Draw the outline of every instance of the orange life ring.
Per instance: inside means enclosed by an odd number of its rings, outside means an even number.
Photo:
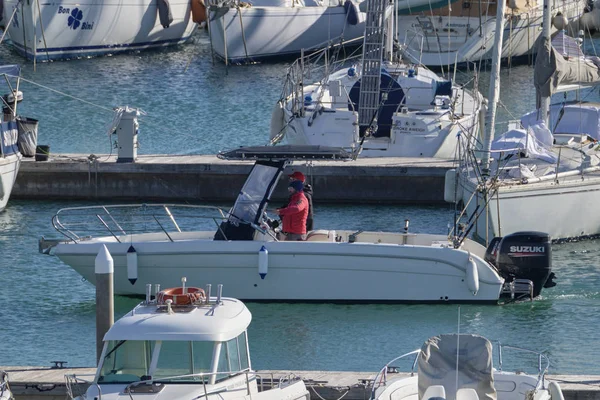
[[[168,300],[172,300],[174,305],[187,305],[192,304],[200,300],[204,300],[206,298],[205,293],[203,289],[194,287],[190,287],[186,288],[186,293],[183,293],[183,287],[172,288],[166,289],[158,293],[157,298],[157,304],[164,304]]]
[[[207,20],[207,13],[206,6],[204,2],[204,0],[190,0],[191,2],[191,6],[192,18],[193,22],[198,23],[199,23],[203,22]]]

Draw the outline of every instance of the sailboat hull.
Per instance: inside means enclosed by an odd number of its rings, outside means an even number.
[[[501,236],[524,230],[542,231],[548,233],[553,240],[600,235],[600,214],[593,212],[600,202],[600,173],[586,174],[583,178],[576,175],[567,180],[563,180],[558,184],[551,180],[542,182],[501,186],[489,200],[488,206],[485,207],[486,200],[484,194],[476,191],[474,182],[462,182],[463,200],[468,200],[476,192],[467,206],[469,215],[473,214],[478,205],[482,216],[475,222],[474,233],[482,241],[488,241],[497,236]]]

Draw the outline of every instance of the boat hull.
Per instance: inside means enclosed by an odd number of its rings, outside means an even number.
[[[27,58],[42,61],[103,55],[179,44],[189,40],[196,25],[192,20],[190,1],[178,0],[170,2],[170,8],[174,21],[166,28],[162,27],[158,13],[157,1],[147,0],[128,0],[124,3],[118,2],[94,2],[74,3],[63,1],[50,3],[36,2],[19,2],[15,0],[6,0],[4,10],[5,22],[15,13],[7,28],[13,46],[16,51]]]
[[[325,47],[331,43],[338,43],[342,37],[344,41],[349,41],[362,36],[364,29],[364,22],[359,22],[354,25],[348,23],[344,7],[326,7],[313,6],[309,7],[268,7],[226,8],[224,14],[219,17],[222,12],[216,11],[211,11],[211,19],[209,25],[213,51],[219,58],[234,63],[245,63],[270,57],[300,54],[303,49],[308,52]]]
[[[11,193],[18,174],[22,158],[17,146],[18,136],[16,126],[13,121],[9,123],[3,122],[0,134],[0,211],[4,210],[7,205]]]
[[[600,174],[585,175],[583,180],[579,177],[557,184],[552,181],[506,186],[500,187],[497,194],[490,199],[488,208],[475,223],[474,232],[477,238],[485,242],[496,236],[502,236],[519,231],[527,230],[545,232],[549,234],[553,240],[600,235],[600,216],[592,212],[584,212],[584,210],[594,210],[600,201]],[[472,200],[468,203],[467,208],[469,215],[473,214],[478,204],[481,211],[485,203],[485,197],[483,193],[477,191]],[[463,199],[470,199],[475,189],[475,183],[462,181]]]
[[[109,238],[90,242],[58,244],[53,253],[89,281],[95,283],[94,260],[104,242],[114,260],[114,292],[123,295],[142,295],[147,284],[161,283],[163,287],[178,286],[184,275],[188,282],[202,282],[225,285],[228,294],[244,300],[259,301],[344,302],[410,302],[427,303],[450,302],[497,302],[504,281],[489,264],[468,251],[442,247],[363,243],[307,242],[221,241],[204,240],[132,242],[137,252],[137,280],[133,286],[128,279],[126,254],[130,243],[111,243]],[[475,296],[468,288],[466,276],[469,257],[474,259],[478,268],[479,288]],[[268,250],[266,275],[263,280],[259,274],[259,253],[263,245]]]
[[[496,28],[495,16],[484,17],[454,16],[441,16],[429,17],[421,15],[400,15],[399,20],[400,33],[399,39],[404,45],[407,54],[412,61],[435,67],[491,60]],[[543,11],[542,7],[536,7],[528,11],[520,14],[516,13],[508,16],[505,25],[502,59],[509,59],[531,55],[538,37],[541,31],[542,15]],[[578,1],[567,1],[560,4],[557,8],[572,21],[579,17],[583,11],[584,4]]]

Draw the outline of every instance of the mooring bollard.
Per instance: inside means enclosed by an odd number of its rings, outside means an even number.
[[[113,259],[104,243],[101,247],[95,260],[96,296],[96,341],[97,361],[99,361],[102,353],[103,345],[103,337],[114,323],[114,291],[113,284],[114,264]]]

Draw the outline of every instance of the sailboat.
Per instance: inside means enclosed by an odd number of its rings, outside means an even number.
[[[226,63],[245,64],[281,56],[298,56],[302,51],[318,50],[333,44],[351,44],[363,35],[365,14],[359,10],[359,2],[355,0],[285,0],[254,0],[250,2],[236,0],[210,1],[208,25],[211,47],[214,54]]]
[[[398,37],[408,57],[412,60],[428,66],[442,67],[473,62],[488,61],[493,58],[493,45],[496,32],[503,30],[504,39],[501,56],[505,60],[532,55],[535,49],[535,44],[539,36],[543,13],[543,2],[539,0],[504,0],[508,11],[502,18],[503,23],[498,29],[495,16],[499,3],[465,0],[446,1],[426,0],[401,0],[399,4],[399,28]],[[554,1],[549,4],[553,17],[551,21],[553,31],[565,29],[569,26],[575,26],[586,5],[585,1],[578,0]]]
[[[472,229],[476,237],[486,242],[494,235],[507,234],[524,228],[547,232],[555,240],[592,236],[600,234],[600,215],[586,210],[594,210],[600,201],[600,150],[598,133],[600,125],[596,104],[577,101],[550,105],[552,93],[575,91],[600,83],[600,58],[583,56],[579,41],[561,32],[551,39],[549,6],[546,6],[543,36],[540,41],[535,67],[534,78],[539,108],[536,112],[525,115],[505,133],[494,139],[494,120],[492,115],[488,121],[481,163],[474,150],[469,152],[455,178],[451,172],[447,177],[448,201],[463,201],[469,215],[479,215],[468,229]],[[495,109],[497,97],[490,96],[490,111]]]
[[[296,61],[288,70],[282,95],[272,111],[270,143],[274,144],[284,139],[291,145],[321,145],[341,147],[351,150],[360,157],[416,157],[455,158],[459,137],[476,135],[483,97],[476,91],[440,77],[421,65],[406,62],[400,58],[394,38],[395,17],[390,17],[395,4],[368,0],[364,43],[361,56],[354,54],[345,58],[328,50],[311,54]],[[478,85],[475,77],[473,86]]]
[[[19,169],[22,158],[22,155],[19,150],[19,138],[17,116],[17,104],[22,100],[23,94],[19,91],[20,73],[20,67],[17,65],[4,65],[0,67],[0,77],[3,77],[9,84],[10,93],[5,95],[0,98],[3,108],[3,117],[0,126],[0,211],[4,210],[9,200]]]

